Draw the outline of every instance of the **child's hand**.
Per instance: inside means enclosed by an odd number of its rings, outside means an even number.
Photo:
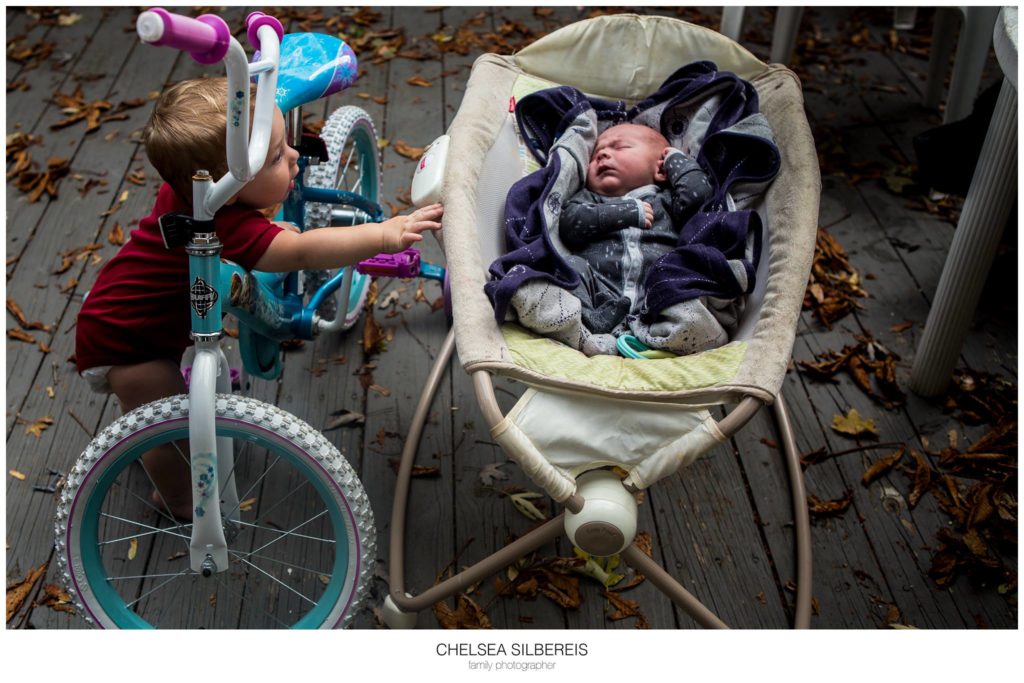
[[[442,226],[439,221],[443,214],[443,206],[438,203],[420,208],[407,215],[402,215],[394,217],[381,223],[382,237],[382,252],[393,253],[401,252],[422,239],[422,233],[427,230],[440,230]]]
[[[650,203],[645,201],[642,202],[644,211],[645,229],[651,229],[653,222],[653,209]]]

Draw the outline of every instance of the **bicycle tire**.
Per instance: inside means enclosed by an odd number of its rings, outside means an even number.
[[[188,524],[172,519],[149,500],[150,482],[143,468],[131,466],[156,444],[188,439],[188,396],[178,395],[142,406],[109,425],[87,447],[68,476],[59,499],[55,523],[57,567],[79,613],[95,626],[106,628],[272,628],[335,628],[348,626],[364,600],[374,571],[376,538],[372,512],[365,491],[350,464],[322,434],[289,413],[250,398],[219,394],[216,401],[217,435],[232,436],[236,445],[234,476],[240,497],[240,531],[229,541],[230,567],[208,578],[188,568]],[[293,561],[309,562],[312,566],[295,565]]]
[[[378,204],[382,180],[380,157],[376,131],[371,118],[363,109],[353,106],[343,106],[334,111],[327,120],[320,134],[328,150],[329,161],[309,167],[307,183],[310,187],[342,189],[355,192]],[[349,329],[358,319],[369,286],[369,277],[355,273],[352,290],[341,329]],[[305,209],[306,229],[314,229],[332,225],[332,204],[308,202]],[[338,270],[309,270],[304,273],[304,292],[314,292]],[[337,292],[321,304],[317,312],[324,321],[334,321],[339,307],[338,297]],[[355,166],[351,163],[354,154]]]

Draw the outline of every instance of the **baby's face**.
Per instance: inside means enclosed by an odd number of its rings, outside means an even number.
[[[591,191],[604,196],[620,196],[634,189],[663,180],[660,164],[661,155],[668,143],[661,134],[651,128],[634,124],[621,124],[609,128],[599,136],[587,169],[586,185]]]
[[[294,179],[298,172],[298,152],[286,143],[285,126],[283,116],[279,109],[275,108],[271,136],[265,163],[260,171],[255,176],[235,197],[242,204],[258,209],[264,209],[272,207],[283,201],[294,185]]]

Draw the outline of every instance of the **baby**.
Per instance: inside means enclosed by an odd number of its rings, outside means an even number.
[[[693,158],[672,147],[658,131],[644,125],[620,124],[606,129],[598,138],[587,168],[586,188],[573,195],[562,209],[559,222],[559,237],[572,253],[567,262],[581,275],[581,283],[572,293],[582,301],[582,322],[593,334],[611,333],[624,322],[626,317],[642,308],[645,296],[644,283],[651,266],[662,256],[677,246],[679,229],[713,192],[708,177]]]

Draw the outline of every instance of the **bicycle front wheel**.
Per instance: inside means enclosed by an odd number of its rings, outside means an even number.
[[[99,627],[110,628],[331,628],[348,626],[365,596],[374,569],[375,531],[369,501],[351,466],[320,433],[290,414],[256,400],[230,395],[217,395],[216,434],[234,439],[234,466],[227,478],[234,479],[240,503],[237,510],[222,510],[223,518],[236,517],[239,523],[225,530],[230,560],[229,568],[206,577],[190,569],[188,549],[192,522],[177,520],[159,502],[140,456],[159,445],[175,444],[184,459],[180,444],[188,442],[188,397],[181,395],[157,401],[129,413],[105,429],[86,449],[70,474],[59,501],[55,529],[59,569],[81,615]]]

